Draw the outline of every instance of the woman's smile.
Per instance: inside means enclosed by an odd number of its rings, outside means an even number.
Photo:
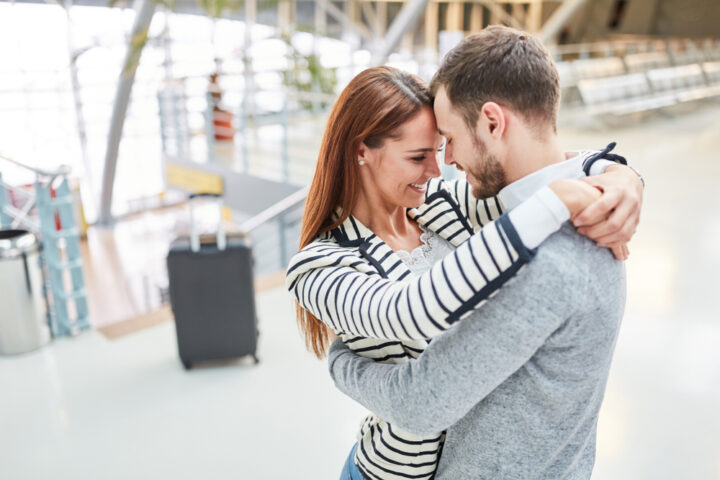
[[[426,182],[425,183],[419,184],[409,184],[410,188],[419,193],[423,193],[426,191],[427,187]]]

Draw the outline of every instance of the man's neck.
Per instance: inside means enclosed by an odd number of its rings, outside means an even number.
[[[541,141],[534,134],[527,132],[521,139],[513,143],[513,147],[508,152],[509,159],[506,163],[506,178],[509,184],[546,167],[567,160],[566,155],[560,144],[558,136],[553,132],[548,133]]]
[[[533,171],[527,170],[530,172],[507,185],[498,192],[498,196],[506,209],[511,209],[517,206],[523,201],[528,198],[538,190],[558,179],[577,179],[583,177],[582,164],[583,157],[580,152],[561,152],[562,158],[555,162],[556,155],[546,157],[549,159],[541,164],[539,160],[535,165],[545,165]]]

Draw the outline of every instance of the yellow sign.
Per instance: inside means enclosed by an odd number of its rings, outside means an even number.
[[[223,194],[223,181],[221,176],[195,169],[170,163],[166,163],[166,179],[169,186],[185,190],[194,193],[204,193]]]

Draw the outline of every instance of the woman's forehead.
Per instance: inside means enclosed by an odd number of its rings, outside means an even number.
[[[400,142],[425,141],[429,141],[434,143],[439,135],[432,110],[428,109],[424,109],[420,113],[402,124],[397,131],[396,141]]]

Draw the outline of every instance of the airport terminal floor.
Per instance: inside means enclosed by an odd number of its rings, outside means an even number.
[[[259,365],[247,361],[201,366],[186,372],[179,362],[173,322],[160,320],[150,327],[109,336],[95,329],[73,338],[62,338],[33,353],[0,358],[0,476],[5,479],[269,479],[337,479],[365,410],[333,388],[325,363],[306,353],[295,325],[293,302],[283,287],[276,282],[258,292],[257,299],[260,334]],[[627,306],[599,423],[595,480],[635,480],[720,479],[720,360],[717,294],[720,263],[720,202],[717,197],[720,174],[720,103],[708,103],[615,124],[592,124],[582,121],[562,122],[559,134],[567,148],[597,148],[616,140],[618,149],[644,176],[647,184],[641,225],[630,247]],[[125,249],[142,249],[162,263],[168,235],[145,235],[145,244],[123,245]],[[122,241],[142,241],[142,227],[157,232],[162,219],[179,213],[152,213],[135,224],[137,234]],[[93,305],[100,317],[120,311],[123,301],[105,288],[103,300]],[[121,222],[105,236],[123,231]],[[110,258],[103,268],[117,268]]]

